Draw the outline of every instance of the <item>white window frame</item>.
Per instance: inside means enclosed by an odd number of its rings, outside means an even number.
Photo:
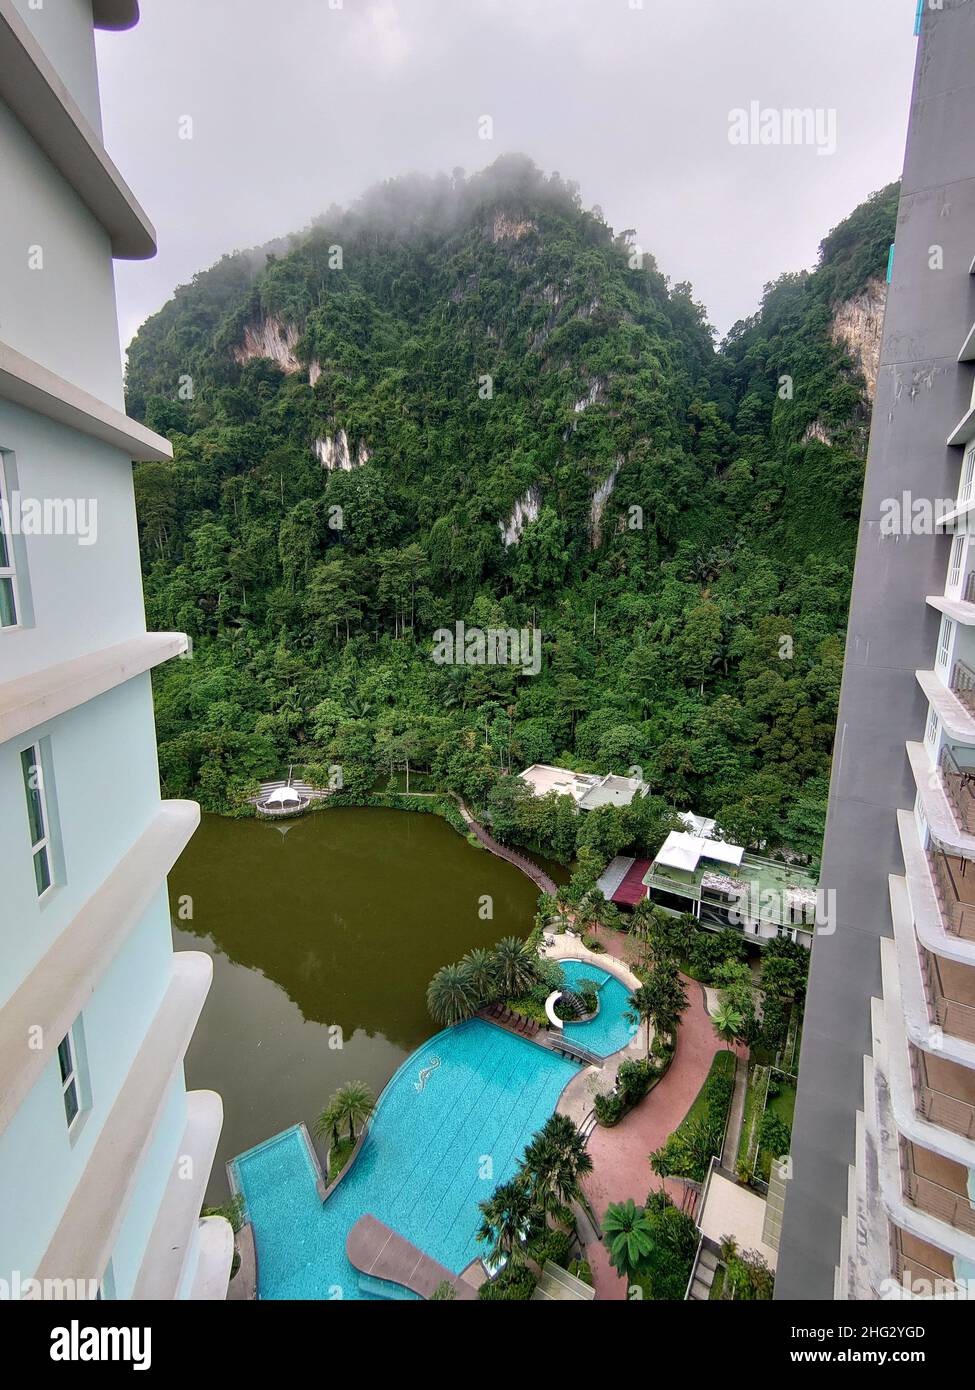
[[[939,634],[936,664],[939,670],[947,674],[950,655],[954,634],[954,620],[943,615]]]
[[[88,1109],[86,1082],[84,1072],[84,1061],[85,1053],[80,1014],[58,1046],[58,1058],[62,1103],[69,1137],[73,1136],[81,1119]],[[74,1094],[74,1114],[70,1116],[67,1098],[70,1091]],[[68,1068],[66,1072],[61,1049],[67,1050]]]
[[[925,742],[931,750],[935,749],[940,731],[940,719],[934,707],[930,707],[925,736]]]
[[[14,622],[10,624],[0,623],[0,633],[14,631],[22,625],[22,609],[14,555],[13,538],[2,524],[3,516],[3,506],[6,506],[6,515],[10,515],[9,507],[10,501],[4,466],[4,455],[0,450],[0,505],[0,532],[3,536],[5,545],[7,564],[0,563],[0,580],[9,580],[13,596]]]
[[[964,555],[965,539],[964,535],[958,534],[953,537],[949,560],[949,564],[947,584],[947,593],[952,594],[957,594],[961,586]]]
[[[973,481],[975,481],[975,440],[967,448],[963,457],[958,501],[959,505],[963,504],[969,501],[972,495]]]
[[[51,833],[51,823],[44,780],[43,758],[40,742],[29,746],[21,752],[21,763],[28,817],[28,828],[31,835],[29,790],[27,782],[28,764],[24,761],[28,757],[32,758],[30,765],[38,779],[37,789],[42,827],[42,833],[39,839],[31,843],[31,852],[38,902],[45,900],[55,886],[53,847]],[[41,855],[46,869],[47,885],[43,890],[38,889],[37,860]]]

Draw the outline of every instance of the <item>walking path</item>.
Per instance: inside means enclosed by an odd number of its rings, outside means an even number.
[[[715,1052],[722,1047],[706,1010],[703,991],[698,983],[683,976],[689,1002],[679,1030],[677,1053],[665,1077],[646,1098],[614,1128],[595,1128],[587,1144],[595,1169],[584,1185],[600,1224],[609,1205],[631,1198],[639,1205],[644,1205],[649,1191],[665,1187],[679,1206],[685,1201],[686,1187],[680,1180],[660,1180],[651,1169],[648,1156],[680,1125],[707,1075]],[[592,1241],[586,1249],[599,1299],[626,1300],[626,1285],[609,1263],[608,1253],[601,1241]],[[620,960],[632,959],[635,944],[622,934],[605,931],[600,937],[608,953]]]
[[[559,892],[554,880],[530,859],[500,844],[474,817],[460,797],[455,797],[463,819],[480,843],[493,854],[515,866],[533,880],[542,892],[554,896]]]

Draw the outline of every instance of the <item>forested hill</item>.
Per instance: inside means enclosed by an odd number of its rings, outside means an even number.
[[[603,855],[638,843],[662,802],[713,814],[732,837],[819,852],[887,254],[893,232],[897,186],[876,195],[824,241],[820,267],[769,286],[757,317],[734,328],[721,352],[687,285],[672,286],[626,232],[616,236],[570,185],[510,156],[478,176],[390,182],[270,252],[235,254],[198,276],[143,327],[129,351],[129,411],[174,440],[175,462],[136,467],[149,625],[190,632],[195,656],[156,675],[161,770],[168,795],[196,795],[209,809],[231,810],[253,786],[294,762],[313,771],[340,763],[347,789],[361,794],[405,761],[479,805],[491,802],[499,828],[566,858],[579,836]],[[538,760],[603,771],[640,767],[660,799],[631,815],[521,805],[505,772]],[[437,665],[431,658],[433,631],[462,620],[471,628],[541,628],[541,670],[536,676],[501,666]]]

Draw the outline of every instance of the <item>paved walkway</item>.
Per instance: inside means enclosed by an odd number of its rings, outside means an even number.
[[[680,1205],[685,1195],[685,1185],[678,1180],[661,1180],[652,1172],[648,1156],[679,1126],[705,1079],[715,1052],[722,1047],[706,1011],[702,988],[698,983],[683,976],[689,1002],[679,1030],[677,1054],[666,1076],[652,1092],[614,1128],[595,1128],[587,1144],[595,1167],[585,1186],[600,1223],[609,1204],[632,1198],[639,1206],[644,1204],[649,1191],[664,1186]],[[607,1249],[598,1241],[588,1244],[586,1254],[591,1264],[598,1299],[625,1300],[627,1288],[610,1264]],[[603,931],[599,936],[608,953],[624,961],[633,957],[636,945],[621,934]]]
[[[455,797],[462,816],[469,828],[481,844],[492,853],[515,866],[535,882],[541,891],[554,897],[558,891],[557,885],[543,869],[525,856],[499,843],[476,819],[459,797]]]
[[[451,1284],[458,1300],[475,1300],[478,1296],[476,1288],[435,1261],[393,1230],[367,1213],[357,1220],[348,1233],[346,1240],[346,1255],[356,1269],[370,1277],[399,1284],[428,1300],[441,1283]]]

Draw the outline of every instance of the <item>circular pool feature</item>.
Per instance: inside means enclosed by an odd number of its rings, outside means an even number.
[[[591,1020],[564,1022],[563,1036],[576,1042],[598,1056],[606,1057],[628,1045],[636,1033],[638,1025],[628,1019],[630,992],[624,984],[613,975],[587,961],[576,959],[560,959],[557,964],[562,968],[566,985],[581,994],[580,984],[584,981],[592,982],[597,989],[598,1011]]]

